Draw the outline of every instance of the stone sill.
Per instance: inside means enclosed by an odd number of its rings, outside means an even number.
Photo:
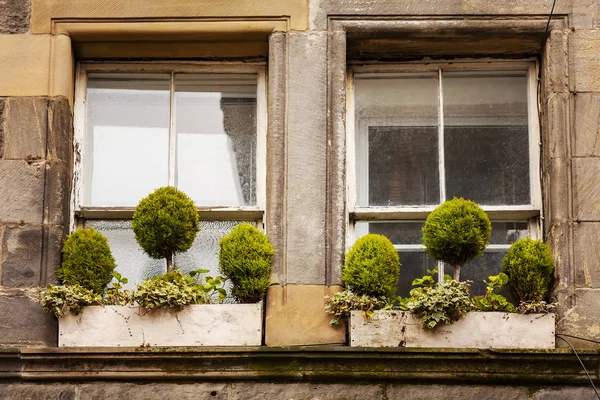
[[[415,349],[403,348],[352,348],[344,346],[294,347],[238,347],[234,348],[212,347],[86,348],[29,348],[0,350],[0,379],[28,381],[123,380],[170,380],[203,381],[213,380],[318,381],[412,381],[477,382],[486,384],[511,382],[545,384],[587,384],[588,380],[575,356],[568,349],[538,350]],[[599,381],[600,367],[600,356],[598,352],[586,350],[579,353],[594,380]]]

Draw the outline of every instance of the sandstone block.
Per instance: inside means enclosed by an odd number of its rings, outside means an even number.
[[[374,384],[354,384],[350,385],[344,384],[320,384],[298,383],[287,384],[283,383],[233,383],[229,400],[251,400],[274,399],[307,399],[330,400],[360,400],[364,399],[375,400],[383,399],[383,390],[382,386]]]
[[[20,383],[14,383],[10,384],[0,384],[0,398],[7,400],[73,400],[77,399],[76,393],[74,385],[62,383],[60,384],[42,384]]]
[[[55,347],[57,344],[57,322],[55,318],[49,314],[43,312],[39,303],[39,294],[38,290],[18,290],[13,289],[9,290],[0,291],[0,320],[2,323],[0,326],[0,347],[33,347],[48,346]]]
[[[72,162],[72,143],[73,133],[71,109],[67,98],[63,97],[56,97],[49,100],[49,124],[48,147],[48,152],[47,156],[49,160],[57,159],[61,160],[70,165]]]
[[[448,399],[467,399],[490,400],[522,400],[529,399],[528,388],[516,386],[494,386],[472,385],[439,385],[435,384],[429,385],[420,385],[405,384],[401,385],[390,385],[387,390],[387,396],[391,399],[402,399],[406,400],[429,399],[439,398]]]
[[[58,284],[58,279],[54,273],[57,268],[61,265],[62,257],[61,250],[68,231],[68,226],[45,225],[43,228],[44,230],[44,251],[42,255],[42,261],[40,277],[40,286],[45,286],[47,283]]]
[[[543,152],[544,156],[551,159],[567,157],[569,151],[567,147],[570,123],[568,116],[570,95],[561,93],[559,94],[553,94],[548,100],[544,114],[545,118],[545,135],[541,135],[544,142],[545,151]]]
[[[574,262],[573,266],[575,277],[575,286],[581,288],[600,288],[600,261],[597,250],[600,248],[600,223],[580,223],[574,225]]]
[[[17,33],[24,33],[29,31],[30,23],[30,16],[31,4],[30,0],[4,0],[0,9],[0,33],[8,33],[12,34]]]
[[[327,87],[327,34],[323,32],[315,33],[294,33],[288,33],[288,65],[287,144],[287,217],[286,272],[286,283],[325,284],[325,230],[326,208],[326,173]]]
[[[48,126],[48,99],[41,97],[16,97],[10,98],[6,102],[6,110],[4,140],[4,159],[40,159],[45,158],[46,150],[46,138]]]
[[[318,285],[290,285],[284,286],[272,285],[267,292],[267,302],[265,326],[265,341],[268,346],[302,345],[325,344],[344,344],[346,340],[346,334],[344,325],[336,327],[330,325],[331,316],[324,311],[325,301],[324,296],[333,294],[341,289],[337,287],[329,287]]]
[[[0,204],[0,221],[5,223],[9,222],[20,223],[32,223],[37,224],[42,223],[44,183],[45,173],[44,162],[37,160],[31,160],[28,162],[24,160],[0,160]]]
[[[10,34],[0,34],[0,49],[2,49],[2,56],[0,62],[0,96],[41,96],[49,94],[50,64],[50,55],[52,40],[52,35]],[[68,78],[72,81],[73,75]]]
[[[85,384],[79,385],[80,391],[80,400],[115,399],[146,400],[156,398],[158,394],[162,394],[164,398],[183,400],[220,399],[228,399],[227,386],[221,383],[195,383],[189,384],[167,383],[159,383],[141,384],[125,383],[98,382],[91,384]]]
[[[535,392],[531,398],[533,400],[576,400],[595,399],[596,397],[591,386],[587,386],[583,387],[563,387],[543,388]]]
[[[600,92],[600,50],[600,30],[577,30],[570,35],[569,51],[570,55],[570,71],[572,71],[572,79],[574,79],[574,90],[577,92]]]
[[[46,176],[47,179],[45,191],[45,219],[44,223],[59,225],[68,226],[70,217],[70,201],[71,179],[71,166],[62,161],[51,161],[47,163]]]
[[[29,286],[38,286],[40,282],[40,268],[42,260],[42,244],[43,240],[42,233],[43,231],[41,226],[5,226],[3,242],[4,256],[1,264],[2,268],[2,285],[14,287]]]
[[[600,302],[600,290],[596,289],[589,289],[579,288],[574,290],[574,306],[564,311],[562,318],[558,320],[556,332],[577,336],[598,341],[600,338],[600,309],[598,305]],[[596,349],[597,345],[593,343],[567,338],[575,348],[591,348]],[[557,339],[557,347],[568,347],[565,343]]]
[[[566,93],[569,91],[568,70],[568,33],[561,30],[550,31],[543,54],[543,58],[541,63],[542,71],[542,86],[548,97],[550,93]]]
[[[572,160],[573,200],[574,219],[582,221],[600,221],[600,187],[597,183],[600,175],[600,159],[596,158],[577,158]]]
[[[0,159],[3,158],[4,150],[4,118],[5,100],[2,98],[0,98]]]
[[[574,156],[600,156],[600,94],[580,93],[574,99],[575,110],[574,115],[575,123],[574,136]]]

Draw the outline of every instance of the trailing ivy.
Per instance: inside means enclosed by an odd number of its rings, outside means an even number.
[[[84,306],[101,304],[102,297],[90,290],[85,288],[78,284],[66,285],[54,285],[48,284],[45,291],[40,292],[40,302],[44,311],[53,314],[59,318],[70,312],[74,314],[79,314]]]
[[[365,295],[358,295],[349,290],[345,290],[334,294],[333,296],[326,296],[327,303],[325,307],[326,312],[333,316],[332,320],[329,322],[334,326],[338,326],[340,319],[347,319],[352,311],[360,310],[366,318],[367,317],[371,316],[373,311],[381,309],[385,307],[387,303],[386,298],[378,298]]]

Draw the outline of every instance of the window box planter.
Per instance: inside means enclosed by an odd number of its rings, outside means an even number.
[[[177,313],[164,309],[147,312],[137,307],[123,306],[89,306],[84,308],[82,313],[78,315],[68,314],[59,319],[59,347],[109,347],[149,345],[154,346],[260,346],[262,342],[262,302],[254,304],[214,304],[192,305]]]
[[[555,315],[551,313],[547,314],[531,314],[525,315],[513,313],[493,312],[469,312],[467,316],[452,324],[439,326],[436,330],[431,331],[423,328],[418,318],[409,312],[380,310],[375,312],[371,318],[365,318],[360,311],[352,311],[349,320],[349,329],[350,345],[358,347],[402,347],[425,348],[475,348],[482,349],[489,348],[506,349],[510,348],[521,349],[555,349]]]

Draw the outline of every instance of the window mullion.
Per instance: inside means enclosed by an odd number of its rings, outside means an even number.
[[[174,71],[171,71],[170,90],[170,113],[169,136],[169,144],[168,181],[168,186],[176,186],[175,178],[176,148],[175,118],[175,75]]]
[[[445,164],[444,143],[444,124],[443,93],[442,70],[441,67],[438,71],[438,150],[439,172],[440,196],[440,203],[446,202]],[[438,262],[438,282],[441,283],[444,281],[444,262]]]

